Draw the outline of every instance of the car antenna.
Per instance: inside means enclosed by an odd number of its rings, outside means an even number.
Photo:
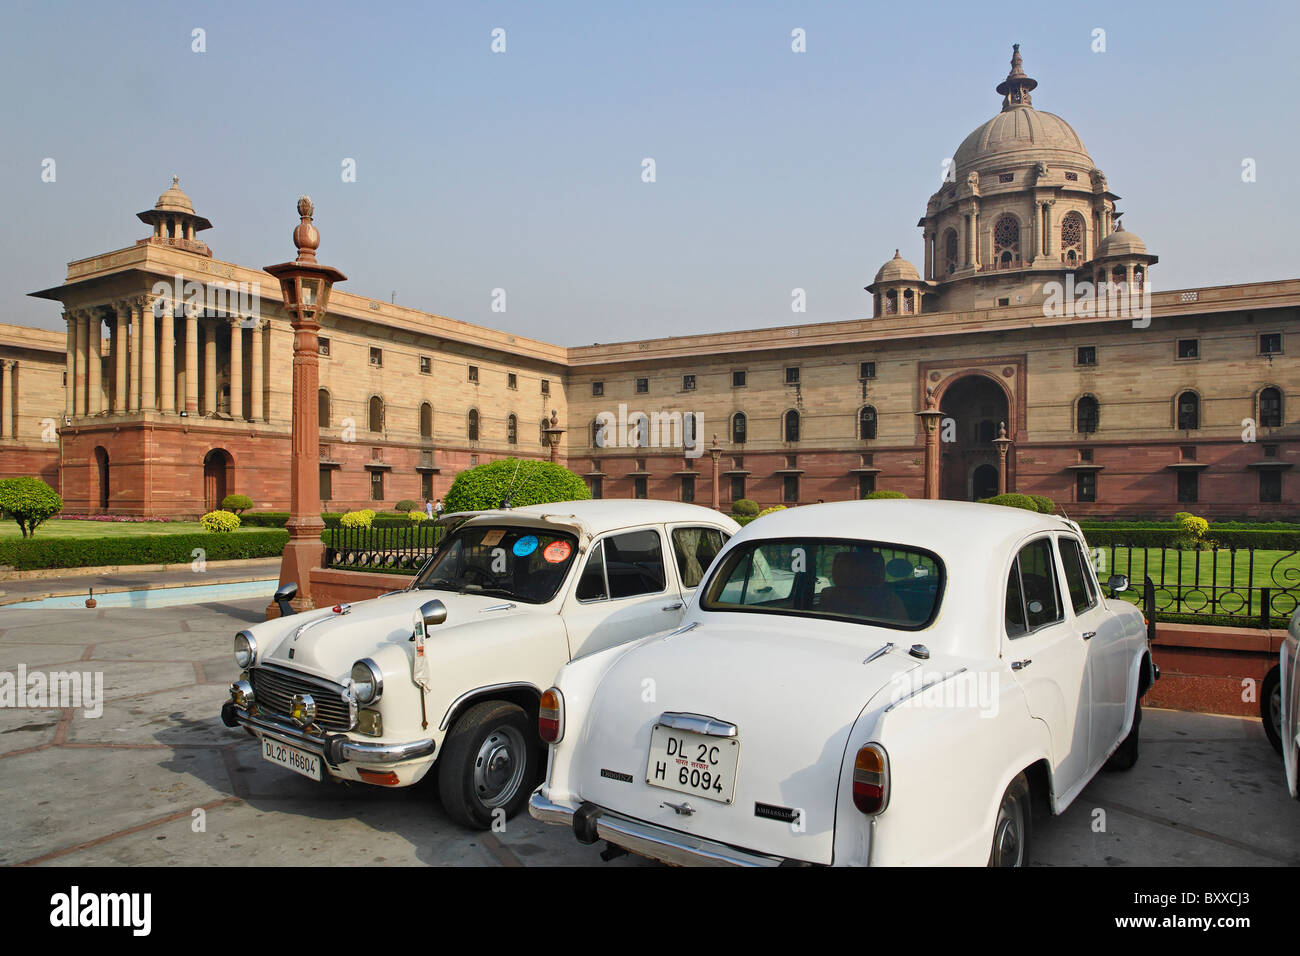
[[[502,497],[499,507],[504,510],[508,510],[511,506],[511,501],[514,490],[515,481],[522,461],[516,458],[516,467],[513,473],[505,493]]]

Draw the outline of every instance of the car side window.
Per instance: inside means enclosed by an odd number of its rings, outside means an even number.
[[[579,580],[576,590],[576,598],[580,601],[590,601],[603,600],[608,597],[608,591],[605,576],[603,541],[598,541],[592,548],[589,554],[586,565]]]
[[[706,527],[673,528],[671,533],[673,548],[682,586],[689,589],[697,587],[705,572],[728,538],[718,529]]]
[[[1025,620],[1025,610],[1018,564],[1018,560],[1013,560],[1007,582],[1005,604],[1005,625],[1007,634],[1012,639],[1026,634],[1028,629]]]
[[[1057,539],[1066,583],[1075,615],[1084,613],[1096,604],[1096,598],[1093,592],[1081,548],[1073,538],[1063,536]]]
[[[1021,549],[1017,558],[1025,610],[1025,621],[1029,631],[1063,620],[1064,614],[1060,599],[1051,539],[1042,538],[1031,542]]]
[[[666,571],[660,536],[657,531],[648,529],[615,535],[604,539],[606,577],[611,598],[615,599],[660,592],[666,588]]]

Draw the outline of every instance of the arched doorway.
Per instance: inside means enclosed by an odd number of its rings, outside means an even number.
[[[999,458],[994,440],[998,435],[999,423],[1008,420],[1008,402],[1006,393],[998,382],[982,374],[969,374],[950,383],[944,391],[939,405],[944,417],[940,427],[940,498],[954,500],[977,500],[997,493]]]
[[[232,463],[230,455],[222,449],[213,449],[205,456],[203,466],[204,488],[204,512],[217,510],[228,493]]]
[[[93,507],[101,511],[107,511],[109,507],[109,481],[110,473],[108,452],[101,446],[97,446],[93,451],[94,464],[93,480],[94,484],[91,499],[94,503]]]

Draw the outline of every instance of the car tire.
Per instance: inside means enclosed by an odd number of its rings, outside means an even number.
[[[1105,764],[1103,769],[1110,771],[1127,771],[1132,769],[1138,761],[1139,753],[1139,741],[1142,712],[1140,700],[1135,700],[1132,726],[1128,734],[1118,748],[1111,756]]]
[[[522,708],[506,701],[485,701],[472,706],[457,720],[446,737],[438,768],[438,785],[443,808],[456,823],[475,829],[489,829],[496,820],[514,817],[527,802],[541,763],[541,748],[537,740],[536,729]]]
[[[1280,669],[1275,666],[1268,672],[1263,683],[1259,703],[1264,732],[1278,754],[1282,755],[1281,722],[1281,702]]]
[[[992,843],[988,863],[988,867],[1015,867],[1028,865],[1032,822],[1030,792],[1026,776],[1022,772],[1008,786],[1002,797],[995,820]]]

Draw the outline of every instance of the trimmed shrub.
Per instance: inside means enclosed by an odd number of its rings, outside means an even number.
[[[451,513],[498,508],[508,496],[511,507],[590,499],[591,494],[584,480],[577,474],[557,464],[538,460],[522,461],[512,457],[468,468],[457,475],[444,499],[445,511]]]
[[[240,525],[240,519],[237,514],[224,510],[220,510],[207,513],[201,517],[200,523],[209,533],[225,533],[232,532],[238,529]]]
[[[17,522],[23,538],[31,538],[37,528],[49,518],[63,510],[63,500],[45,481],[29,476],[0,479],[0,512]]]
[[[776,505],[763,509],[756,517],[760,517],[774,512],[783,510],[787,510],[786,505]]]
[[[288,539],[287,531],[280,529],[260,529],[232,534],[211,534],[200,532],[183,534],[133,535],[74,538],[47,537],[40,541],[12,539],[0,541],[0,563],[21,570],[151,564],[189,564],[194,558],[194,550],[202,550],[207,561],[275,557],[281,554]]]
[[[1056,509],[1055,502],[1050,497],[1039,495],[1028,495],[1034,502],[1039,512],[1045,514],[1053,514]]]
[[[221,509],[228,512],[232,512],[237,515],[241,514],[246,510],[252,508],[253,502],[249,496],[238,494],[229,494],[224,497],[221,503]]]
[[[401,499],[395,505],[394,510],[398,512],[412,512],[417,510],[419,506],[416,501],[409,499]]]
[[[349,512],[342,515],[339,523],[341,527],[348,528],[370,528],[375,518],[375,512],[370,509],[361,509],[363,510]]]
[[[410,510],[407,515],[409,521],[417,523],[425,521],[427,518],[426,514],[422,511],[414,510]]]
[[[733,517],[754,517],[758,516],[760,510],[757,502],[747,498],[743,498],[735,501],[732,506],[732,513]]]
[[[878,490],[870,492],[863,496],[863,500],[907,499],[907,495],[901,492],[890,490]]]
[[[1034,498],[1028,495],[1013,493],[1006,493],[979,500],[981,503],[1018,508],[1034,512],[1039,512],[1039,507]]]
[[[242,527],[284,527],[289,517],[289,512],[261,511],[263,512],[244,512],[240,516]]]

